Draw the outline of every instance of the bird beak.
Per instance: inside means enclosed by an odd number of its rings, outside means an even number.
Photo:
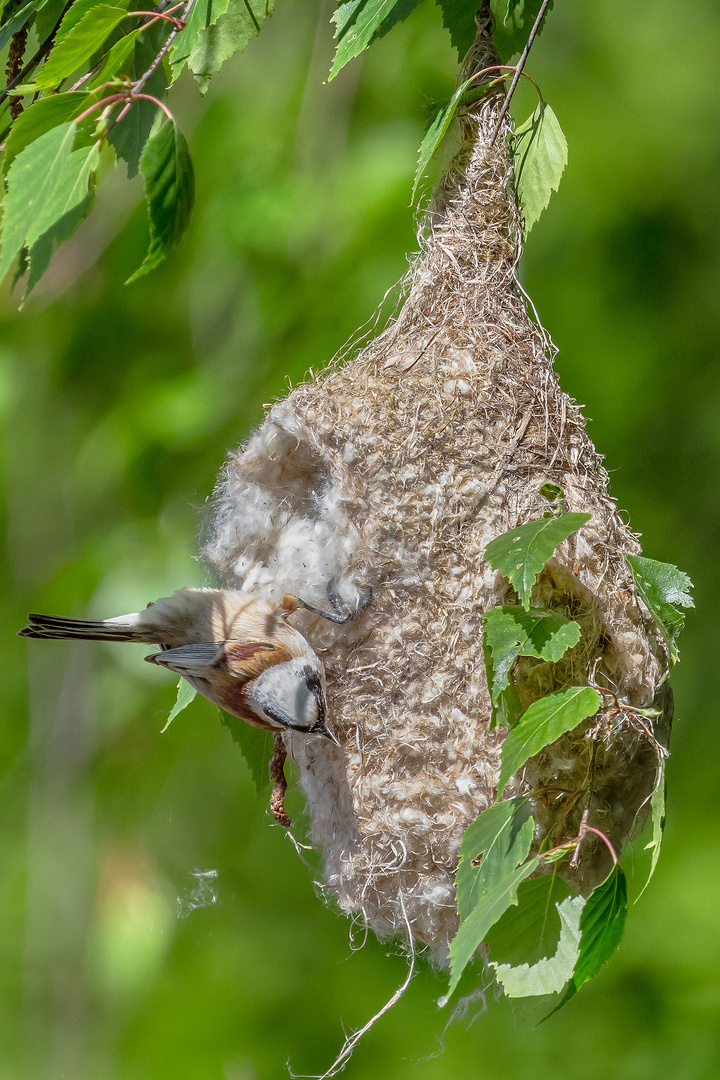
[[[341,744],[337,736],[332,728],[326,720],[324,728],[317,733],[328,739],[336,745],[341,747]]]

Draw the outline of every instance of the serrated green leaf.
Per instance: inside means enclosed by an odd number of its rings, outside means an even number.
[[[495,876],[507,862],[513,867],[527,856],[532,838],[533,827],[530,811],[529,798],[517,797],[501,803],[494,803],[485,810],[468,826],[461,841],[459,866],[456,876],[457,907],[460,920],[464,920],[476,905],[480,889],[487,878]],[[483,855],[481,866],[473,865]]]
[[[546,102],[540,101],[531,117],[516,129],[513,141],[513,158],[516,188],[522,212],[524,235],[526,236],[549,203],[552,192],[558,190],[561,177],[568,160],[567,142],[554,112]]]
[[[544,518],[529,522],[499,536],[488,544],[484,556],[494,569],[500,571],[510,582],[516,590],[524,607],[529,610],[531,592],[536,579],[558,545],[591,519],[588,513],[567,513],[558,517]]]
[[[651,850],[651,864],[647,879],[635,902],[639,900],[648,886],[656,868],[660,853],[665,823],[666,783],[666,763],[664,758],[660,760],[654,789],[651,798],[652,839],[646,846],[646,850]]]
[[[542,0],[492,0],[491,8],[495,17],[495,29],[493,33],[493,41],[503,62],[508,61],[523,50],[542,4]],[[539,31],[542,31],[547,20],[547,13]],[[552,1],[548,8],[548,14],[553,5]]]
[[[580,923],[585,902],[582,897],[573,895],[567,897],[558,904],[556,909],[559,923],[559,933],[555,952],[549,957],[540,959],[533,964],[527,963],[513,965],[490,962],[507,997],[515,999],[529,997],[544,997],[561,992],[571,979],[580,952]]]
[[[80,114],[88,104],[90,97],[88,93],[77,91],[72,93],[54,94],[40,99],[22,112],[14,122],[9,134],[2,157],[2,170],[5,174],[16,156],[42,135],[53,128],[71,120]]]
[[[361,53],[376,35],[380,33],[386,20],[392,19],[394,24],[399,20],[400,12],[406,17],[417,4],[409,4],[404,0],[349,0],[339,5],[332,18],[336,25],[336,38],[338,42],[329,77],[333,79],[346,63]]]
[[[176,701],[160,733],[164,733],[178,714],[182,711],[193,701],[197,694],[196,689],[189,684],[185,679],[181,678],[178,683]]]
[[[677,662],[679,655],[676,641],[685,623],[685,615],[681,608],[694,607],[694,602],[688,591],[694,587],[689,576],[672,564],[657,561],[637,556],[627,555],[627,560],[631,568],[636,586],[640,595],[661,628],[673,662]]]
[[[141,156],[158,114],[157,106],[145,99],[135,100],[125,117],[109,132],[107,141],[114,149],[118,157],[126,162],[128,178],[133,178],[139,171]],[[166,34],[162,24],[158,23],[136,38],[132,52],[120,69],[129,79],[134,81],[140,78],[150,66],[162,45]],[[144,92],[162,101],[166,98],[167,78],[163,66],[159,64],[144,87]]]
[[[211,77],[227,59],[244,49],[253,37],[260,33],[264,21],[273,14],[275,0],[222,0],[219,4],[208,4],[204,22],[197,26],[194,38],[190,35],[185,43],[173,49],[171,57],[172,78],[175,79],[186,62],[204,93]]]
[[[131,55],[134,51],[137,38],[144,28],[140,27],[124,35],[112,45],[97,73],[88,84],[89,89],[103,85],[122,73]]]
[[[273,737],[272,733],[255,728],[241,720],[223,712],[221,716],[223,725],[228,728],[234,741],[239,747],[243,757],[251,773],[257,796],[262,798],[270,785],[269,764],[273,751]]]
[[[415,175],[411,198],[411,202],[415,201],[417,191],[425,171],[445,136],[455,115],[460,99],[471,84],[473,80],[465,80],[456,90],[448,102],[438,108],[431,118],[428,125],[419,150],[418,163]]]
[[[150,226],[150,240],[148,252],[141,266],[128,280],[126,284],[133,282],[159,265],[164,259],[168,251],[179,242],[188,224],[194,201],[194,176],[192,164],[186,142],[175,121],[165,120],[146,144],[140,162],[140,168],[145,180],[145,188]]]
[[[36,77],[36,85],[42,89],[54,88],[86,62],[127,15],[123,7],[96,3],[78,20],[76,9],[79,3],[70,8],[61,25],[53,48],[47,61]]]
[[[461,920],[458,932],[450,947],[451,977],[445,1001],[452,995],[463,971],[488,931],[511,905],[517,903],[517,885],[532,873],[538,863],[537,857],[525,862],[531,845],[534,829],[527,798],[515,798],[502,803],[493,804],[480,814],[464,833],[460,848],[460,861],[456,877],[458,912]]]
[[[461,924],[450,948],[451,976],[447,993],[439,1002],[440,1007],[446,1004],[458,985],[462,973],[490,929],[510,906],[517,903],[517,886],[533,873],[539,862],[537,855],[513,870],[509,870],[484,891],[477,905]]]
[[[2,225],[2,247],[0,251],[0,280],[4,278],[21,249],[25,247],[29,249],[67,213],[84,200],[88,195],[90,174],[94,166],[93,149],[86,147],[73,152],[76,129],[75,121],[54,127],[36,139],[17,156],[8,170],[7,187]]]
[[[57,200],[50,210],[51,223],[30,248],[28,257],[29,273],[25,295],[26,299],[47,269],[56,249],[70,239],[93,207],[95,194],[95,179],[99,158],[99,145],[95,144],[78,149],[72,153],[70,161],[71,170],[76,174],[73,184],[68,181],[61,201]]]
[[[176,80],[191,54],[197,43],[199,35],[215,22],[227,10],[228,0],[195,0],[184,28],[175,38],[169,56],[172,83]]]
[[[521,884],[518,889],[518,904],[509,909],[487,935],[485,941],[489,949],[490,960],[494,963],[514,967],[522,964],[531,965],[544,958],[553,957],[558,944],[561,930],[561,923],[557,908],[560,903],[573,894],[571,888],[555,873],[550,873]]]
[[[571,687],[547,695],[532,703],[525,711],[515,726],[509,730],[501,749],[501,765],[498,783],[498,799],[502,794],[506,783],[525,763],[545,746],[553,742],[562,735],[578,726],[580,722],[596,714],[602,706],[600,695],[591,687]]]
[[[508,685],[511,667],[518,656],[529,656],[555,662],[580,641],[581,627],[555,610],[531,608],[527,611],[517,606],[498,606],[485,613],[483,627],[484,640],[492,655],[492,676],[487,675],[493,706],[497,705],[501,694]]]
[[[38,41],[43,42],[48,38],[63,16],[67,0],[47,0],[38,5],[37,14],[35,18],[34,27]],[[80,9],[83,14],[90,8],[90,0],[86,0]],[[80,0],[76,0],[72,7],[80,7]]]
[[[607,960],[612,956],[622,937],[627,911],[627,885],[625,875],[619,864],[615,865],[605,881],[594,889],[587,901],[580,922],[581,937],[580,944],[580,953],[573,976],[573,983],[576,990],[597,974]]]
[[[476,29],[475,17],[480,5],[477,0],[435,0],[441,9],[443,25],[448,29],[452,44],[456,49],[461,60],[474,41],[476,34]]]
[[[22,29],[43,5],[36,0],[25,0],[15,12],[11,15],[0,29],[0,50],[5,48],[15,33]]]

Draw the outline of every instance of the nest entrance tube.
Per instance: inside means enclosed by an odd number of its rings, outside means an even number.
[[[460,116],[462,146],[420,225],[420,251],[408,273],[405,302],[397,320],[353,358],[298,386],[273,408],[250,440],[230,457],[216,491],[214,522],[203,552],[227,584],[257,590],[275,601],[286,591],[318,602],[330,579],[349,605],[372,585],[374,601],[356,620],[338,628],[304,611],[293,618],[325,663],[329,711],[341,744],[286,735],[308,803],[312,841],[323,853],[326,884],[344,912],[359,913],[380,937],[408,932],[444,965],[457,925],[454,878],[464,829],[494,800],[504,731],[489,729],[491,710],[482,651],[483,614],[507,599],[508,585],[483,558],[493,538],[552,509],[544,485],[560,487],[566,509],[593,515],[585,528],[560,545],[535,586],[534,599],[579,621],[581,642],[559,663],[522,662],[518,687],[525,704],[550,691],[593,681],[607,686],[625,708],[605,712],[543,750],[506,789],[506,795],[532,792],[537,844],[549,835],[556,844],[575,835],[583,814],[618,848],[643,825],[658,766],[656,741],[666,746],[672,710],[665,646],[641,609],[625,555],[641,551],[608,493],[608,478],[575,404],[559,387],[548,337],[531,317],[516,276],[521,234],[505,121],[493,146],[488,145],[504,100],[502,90],[492,90]],[[608,849],[587,840],[576,868],[560,863],[559,872],[585,894],[608,873]],[[498,62],[483,32],[466,60],[467,76]],[[654,721],[635,722],[632,710],[657,704],[662,712]]]

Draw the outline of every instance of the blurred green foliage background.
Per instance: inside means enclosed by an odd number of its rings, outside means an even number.
[[[278,0],[277,13],[243,55],[225,67],[203,100],[185,77],[170,100],[191,145],[197,173],[197,207],[189,235],[169,264],[129,289],[121,284],[142,259],[147,230],[139,183],[112,172],[101,180],[98,206],[22,311],[6,289],[0,307],[0,376],[6,569],[0,645],[3,672],[0,807],[0,1080],[251,1080],[325,1070],[340,1047],[343,1028],[363,1024],[405,977],[406,962],[373,939],[353,953],[346,922],[316,899],[310,874],[254,794],[248,770],[213,708],[199,699],[159,737],[176,689],[164,673],[140,661],[144,648],[30,643],[12,636],[30,610],[105,616],[132,610],[182,585],[204,583],[194,541],[218,467],[289,381],[326,362],[373,310],[404,268],[415,237],[408,195],[428,103],[449,95],[457,66],[437,10],[429,3],[325,86],[333,48],[328,0]],[[697,611],[690,614],[674,679],[678,715],[669,766],[669,816],[658,874],[630,918],[621,953],[567,1008],[538,1029],[515,1027],[507,1003],[492,1003],[471,1027],[449,1019],[435,1004],[445,985],[423,962],[404,1000],[361,1042],[346,1076],[555,1080],[556,1076],[711,1079],[720,1076],[720,905],[717,670],[718,544],[720,537],[720,184],[720,10],[716,1],[558,0],[529,65],[569,136],[570,163],[560,190],[528,241],[522,277],[561,353],[557,361],[564,389],[586,405],[593,437],[649,557],[677,562],[696,583]],[[216,901],[190,911],[197,871],[213,870]],[[523,117],[535,103],[525,90],[516,110]]]

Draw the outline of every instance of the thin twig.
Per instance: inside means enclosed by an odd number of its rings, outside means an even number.
[[[149,79],[160,64],[171,47],[181,28],[176,26],[171,32],[157,55],[147,70],[133,85],[133,96],[141,96],[138,93]],[[179,21],[184,25],[186,24],[195,0],[187,0]]]
[[[531,48],[538,33],[550,2],[550,0],[544,0],[529,36],[527,42],[516,67],[516,71],[510,86],[493,131],[489,141],[489,146],[493,145],[506,114],[518,83]]]

